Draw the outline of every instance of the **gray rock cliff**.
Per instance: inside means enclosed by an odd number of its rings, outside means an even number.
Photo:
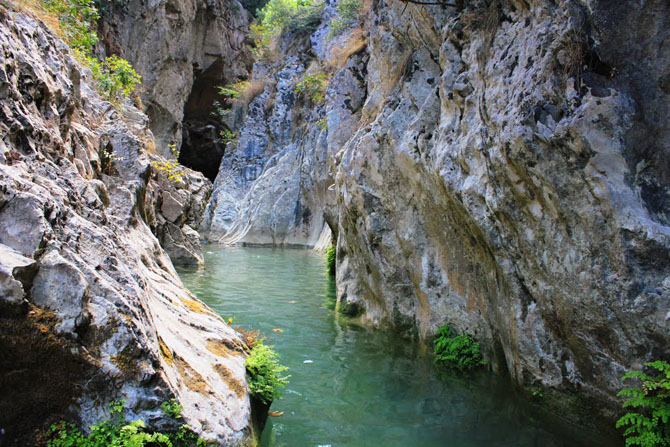
[[[667,358],[670,347],[669,130],[666,122],[670,105],[668,25],[670,8],[664,0],[634,2],[519,0],[458,2],[456,7],[427,6],[375,0],[364,7],[365,23],[332,40],[326,38],[333,5],[325,9],[324,23],[310,38],[309,57],[287,49],[280,68],[268,71],[276,82],[253,102],[236,146],[224,156],[203,225],[204,235],[216,241],[285,244],[293,240],[311,246],[320,223],[327,222],[337,238],[337,275],[339,308],[369,323],[428,339],[442,323],[480,339],[493,370],[510,375],[520,386],[575,392],[600,404],[600,413],[611,418],[619,405],[615,396],[622,373],[652,359]],[[314,106],[297,103],[292,90],[307,70],[327,72],[330,81],[324,103]],[[309,209],[313,224],[300,223],[298,210]],[[255,66],[254,76],[268,76],[267,68]],[[315,124],[325,116],[326,130],[321,132]],[[308,131],[295,117],[307,117]]]
[[[142,418],[153,427],[165,428],[166,419],[160,409],[161,403],[174,397],[182,403],[184,421],[205,438],[222,445],[246,445],[255,441],[244,365],[245,347],[238,334],[182,286],[168,255],[152,232],[156,231],[176,259],[195,257],[198,240],[194,231],[208,194],[207,181],[197,173],[186,173],[181,184],[168,184],[154,164],[166,160],[146,152],[152,137],[147,118],[127,101],[115,108],[90,88],[91,74],[78,65],[67,46],[38,21],[0,5],[0,353],[0,427],[5,428],[5,445],[33,445],[35,431],[63,417],[87,427],[105,417],[110,401],[125,399],[130,418]]]

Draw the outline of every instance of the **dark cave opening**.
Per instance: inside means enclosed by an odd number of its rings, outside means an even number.
[[[184,107],[184,116],[182,132],[182,142],[179,160],[180,164],[200,172],[213,182],[218,172],[219,165],[224,153],[225,145],[221,140],[219,134],[222,129],[226,128],[219,117],[212,113],[215,109],[214,103],[221,100],[217,87],[226,84],[223,73],[225,69],[223,59],[218,59],[205,70],[197,74],[190,94]]]

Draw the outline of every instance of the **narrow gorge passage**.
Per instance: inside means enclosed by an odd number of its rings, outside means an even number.
[[[312,251],[262,248],[225,247],[204,246],[206,268],[195,271],[181,270],[180,275],[187,287],[225,319],[233,318],[233,326],[260,331],[282,356],[281,361],[290,368],[290,382],[281,399],[273,403],[271,410],[285,413],[279,418],[270,417],[262,436],[262,447],[328,446],[337,447],[386,446],[474,446],[565,447],[613,445],[605,440],[592,439],[581,429],[578,436],[571,436],[568,428],[546,418],[514,392],[510,380],[485,373],[468,378],[438,374],[426,349],[415,343],[385,332],[362,328],[334,316],[335,294],[333,280],[326,276],[321,255]]]

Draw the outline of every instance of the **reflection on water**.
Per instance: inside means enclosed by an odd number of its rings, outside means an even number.
[[[437,373],[429,356],[418,344],[397,338],[390,334],[345,324],[334,317],[335,283],[327,278],[321,255],[310,251],[261,248],[224,248],[205,245],[206,268],[198,271],[181,271],[185,285],[224,318],[233,317],[234,325],[262,331],[280,354],[292,377],[282,399],[273,403],[272,410],[285,412],[283,417],[269,419],[261,441],[264,447],[330,446],[335,447],[408,447],[415,446],[490,447],[501,446],[573,447],[583,445],[596,446],[594,442],[582,444],[574,439],[567,439],[560,429],[549,429],[539,421],[524,401],[519,398],[507,380],[484,373],[465,379]]]

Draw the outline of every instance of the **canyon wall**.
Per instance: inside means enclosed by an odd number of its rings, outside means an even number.
[[[175,0],[156,2],[141,0],[127,0],[105,3],[99,24],[102,54],[117,54],[129,61],[142,76],[143,90],[142,95],[143,109],[150,119],[150,127],[157,140],[157,152],[167,157],[172,156],[169,145],[181,150],[180,162],[203,173],[213,181],[223,152],[223,146],[218,137],[220,123],[211,115],[213,102],[219,99],[217,87],[248,77],[252,62],[252,56],[247,43],[249,15],[237,0]]]
[[[254,74],[272,81],[252,103],[236,147],[224,156],[202,229],[215,241],[311,245],[324,220],[337,236],[337,276],[339,309],[372,324],[428,339],[442,323],[478,338],[493,370],[509,374],[519,385],[576,392],[599,403],[600,413],[611,418],[620,405],[615,396],[623,373],[652,359],[666,359],[670,349],[669,168],[670,47],[668,40],[670,6],[662,0],[636,2],[521,0],[455,2],[455,6],[428,6],[380,0],[364,3],[360,25],[331,40],[327,21],[335,15],[333,4],[324,10],[324,22],[308,39],[298,36],[278,48],[280,63],[255,67]],[[295,87],[306,73],[326,73],[330,82],[323,103],[305,104],[295,100]],[[311,223],[303,219],[308,208]]]
[[[127,100],[113,106],[91,89],[93,75],[73,58],[68,47],[41,23],[4,3],[0,5],[0,354],[0,427],[4,429],[3,446],[34,445],[50,424],[64,418],[87,427],[108,416],[108,403],[124,398],[129,418],[141,418],[155,429],[177,429],[172,424],[186,423],[206,439],[225,445],[248,445],[256,442],[244,366],[246,347],[237,333],[182,285],[167,254],[151,230],[155,231],[175,258],[197,263],[200,241],[190,225],[197,226],[212,185],[200,174],[181,168],[182,179],[174,183],[158,168],[166,159],[150,153],[154,143],[148,119]],[[176,397],[183,406],[183,420],[170,422],[160,409],[161,403]]]

